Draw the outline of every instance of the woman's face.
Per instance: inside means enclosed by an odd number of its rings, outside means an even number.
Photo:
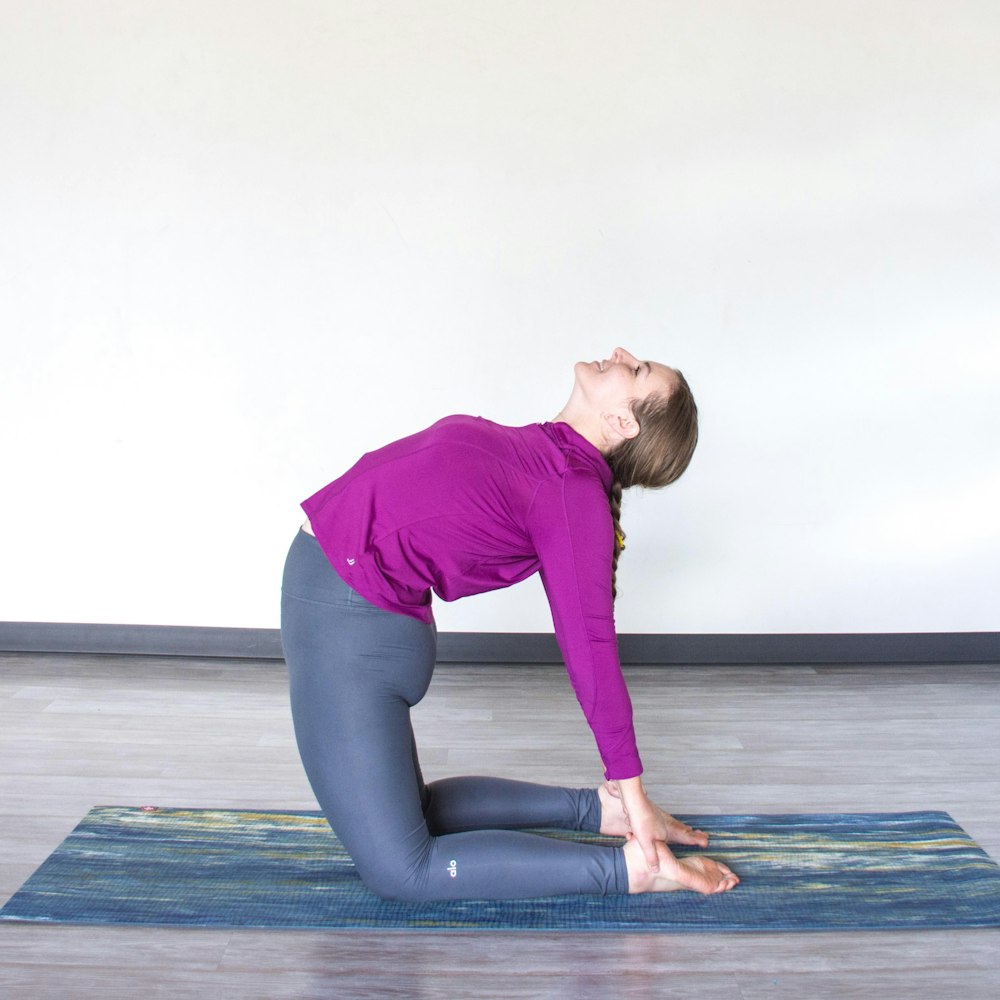
[[[677,385],[677,377],[673,370],[659,363],[639,360],[623,348],[616,348],[606,360],[588,362],[577,362],[574,370],[577,386],[588,403],[602,413],[629,409],[632,402],[643,399],[654,393],[669,395]]]

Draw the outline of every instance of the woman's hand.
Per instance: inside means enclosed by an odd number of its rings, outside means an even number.
[[[626,863],[629,869],[630,891],[639,892],[686,888],[705,894],[727,891],[739,883],[739,878],[724,864],[700,855],[676,858],[667,845],[667,841],[705,847],[709,843],[707,834],[682,823],[660,809],[649,801],[638,777],[609,783],[603,790],[620,799],[626,823]],[[638,847],[648,871],[641,871],[641,862],[634,852]]]
[[[642,785],[640,777],[619,780],[614,782],[623,807],[626,824],[626,839],[635,839],[641,848],[649,870],[654,873],[659,872],[661,854],[664,850],[671,860],[673,856],[666,846],[666,831],[662,816],[666,816],[649,800]]]
[[[704,847],[708,845],[708,836],[704,831],[696,830],[687,824],[678,820],[658,807],[646,797],[640,781],[639,786],[646,803],[655,816],[653,833],[654,839],[669,843]],[[608,781],[598,790],[602,805],[602,833],[629,838],[632,832],[628,812],[621,797],[619,786],[620,782]]]

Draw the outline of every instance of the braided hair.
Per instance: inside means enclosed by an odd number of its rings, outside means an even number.
[[[625,546],[625,534],[620,524],[622,490],[635,486],[656,489],[664,487],[677,480],[689,465],[698,441],[698,421],[697,408],[690,387],[681,372],[673,370],[678,380],[669,395],[655,394],[633,403],[630,409],[641,430],[635,437],[623,441],[606,458],[614,476],[609,499],[614,528],[612,567],[612,596],[617,597],[616,579],[619,557]]]

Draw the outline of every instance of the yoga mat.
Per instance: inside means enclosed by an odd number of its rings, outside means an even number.
[[[685,816],[686,821],[711,833],[710,855],[728,863],[743,879],[732,892],[707,897],[688,892],[627,896],[578,895],[524,900],[402,903],[383,901],[363,887],[348,856],[319,813],[100,806],[93,809],[0,911],[1,920],[213,927],[438,930],[681,931],[759,931],[990,927],[1000,925],[1000,869],[946,813]],[[594,834],[545,831],[544,835],[612,845],[622,841]],[[679,848],[677,854],[696,853],[697,849]]]

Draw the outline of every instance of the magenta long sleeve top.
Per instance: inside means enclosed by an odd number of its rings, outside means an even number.
[[[641,775],[630,700],[619,662],[611,589],[613,526],[609,503],[612,472],[600,452],[565,422],[506,427],[480,417],[448,416],[425,430],[364,455],[350,470],[302,503],[319,544],[342,579],[374,605],[431,623],[431,593],[447,601],[509,586],[539,572],[551,609],[555,632],[575,694],[591,727],[609,780]]]

